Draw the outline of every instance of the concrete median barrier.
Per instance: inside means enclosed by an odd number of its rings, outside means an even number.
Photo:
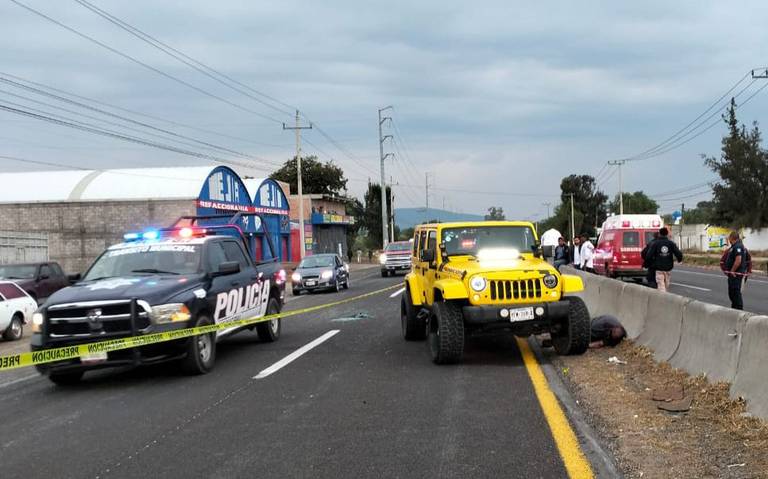
[[[648,310],[652,295],[657,293],[653,290],[647,287],[629,283],[624,285],[620,299],[621,303],[619,308],[613,314],[617,316],[624,326],[629,338],[634,340],[641,335],[645,327],[648,316]]]
[[[747,400],[747,410],[756,416],[768,419],[768,381],[766,381],[766,371],[765,366],[768,355],[768,316],[750,316],[746,321],[740,343],[737,371],[731,387],[731,397],[742,397]]]
[[[668,361],[676,352],[680,343],[682,328],[683,313],[686,306],[693,300],[669,293],[662,293],[652,290],[648,305],[646,321],[643,330],[637,338],[638,342],[653,349],[654,357],[657,361]]]
[[[719,306],[691,300],[684,308],[682,316],[682,326],[679,347],[669,361],[672,365],[695,375],[706,374],[711,380],[732,382],[736,377],[742,335],[749,314]]]

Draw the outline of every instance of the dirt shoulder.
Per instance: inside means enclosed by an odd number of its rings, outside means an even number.
[[[702,377],[692,377],[663,363],[656,363],[647,349],[625,342],[617,347],[591,350],[582,356],[557,357],[551,349],[544,349],[543,353],[553,363],[571,393],[585,412],[589,423],[603,439],[626,478],[768,478],[768,424],[747,415],[743,401],[730,401],[727,384],[710,384]],[[685,397],[684,404],[690,397],[691,405],[687,412],[666,412],[658,408],[659,404],[674,405],[668,402],[651,400],[654,393],[681,387]],[[611,364],[608,359],[614,356],[627,364]]]

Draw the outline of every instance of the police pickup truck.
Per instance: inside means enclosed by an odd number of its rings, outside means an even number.
[[[77,283],[53,294],[33,316],[32,352],[118,338],[151,334],[278,313],[284,303],[286,274],[272,253],[269,260],[258,262],[253,260],[246,236],[237,223],[248,215],[258,224],[262,222],[257,215],[238,213],[233,217],[221,215],[180,218],[171,228],[126,234],[124,242],[110,247],[100,255]],[[202,335],[124,350],[105,352],[36,366],[38,370],[56,384],[78,383],[85,371],[106,367],[142,365],[178,359],[183,369],[192,374],[208,373],[214,366],[217,340],[244,328],[233,327]],[[281,324],[279,319],[253,324],[261,340],[271,342],[279,339]],[[199,225],[202,219],[218,224],[209,226]],[[273,245],[268,241],[270,251],[274,253]]]

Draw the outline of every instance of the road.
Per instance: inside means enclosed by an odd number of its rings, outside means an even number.
[[[677,294],[710,303],[730,307],[730,302],[727,292],[727,279],[721,271],[685,266],[676,266],[672,273],[672,282],[671,291]],[[768,279],[763,276],[756,276],[749,279],[743,292],[745,309],[747,311],[759,314],[768,314]]]
[[[400,337],[399,299],[394,290],[310,314],[284,319],[281,339],[274,343],[259,343],[254,332],[242,333],[218,344],[216,369],[208,375],[190,377],[179,373],[174,363],[133,370],[91,373],[78,387],[57,388],[41,377],[0,387],[4,407],[0,412],[0,453],[3,477],[314,477],[567,477],[563,462],[514,339],[476,339],[468,343],[465,362],[458,366],[433,366],[423,342],[406,342]],[[350,292],[304,296],[290,302],[288,309],[320,304],[397,284],[402,278],[382,279],[376,269],[358,273]],[[285,357],[321,337],[326,340],[286,365]]]

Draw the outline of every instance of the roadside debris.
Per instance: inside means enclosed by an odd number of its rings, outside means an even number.
[[[609,358],[607,362],[612,364],[623,365],[627,364],[627,362],[619,359],[618,357],[614,356],[613,356]]]

